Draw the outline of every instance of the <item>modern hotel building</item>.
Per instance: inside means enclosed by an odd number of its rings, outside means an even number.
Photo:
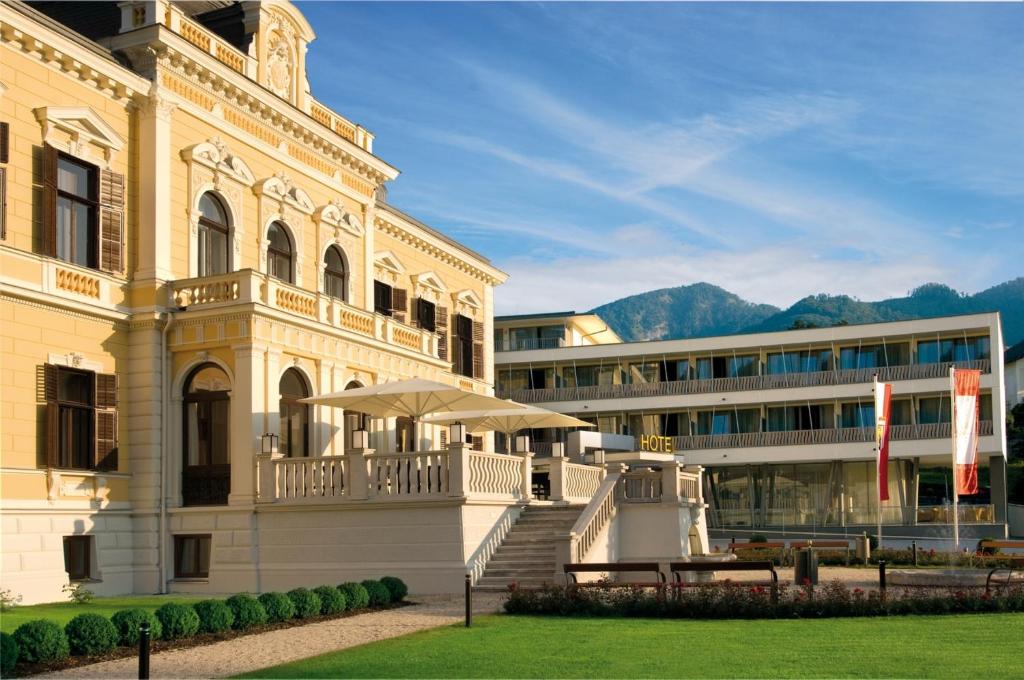
[[[960,498],[960,522],[969,527],[962,535],[1004,535],[1006,524],[1006,448],[1002,337],[998,313],[675,340],[622,343],[596,316],[568,313],[496,318],[495,328],[497,395],[576,416],[594,423],[600,432],[634,436],[634,448],[671,448],[688,465],[704,466],[703,493],[712,534],[749,533],[752,527],[792,532],[846,533],[875,525],[878,516],[874,442],[873,379],[893,384],[889,499],[881,507],[882,522],[904,535],[947,535],[951,518],[950,366],[981,369],[981,432],[979,454],[983,494]],[[563,432],[533,432],[534,450],[542,453]]]

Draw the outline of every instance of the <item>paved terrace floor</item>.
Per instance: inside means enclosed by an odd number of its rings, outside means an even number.
[[[464,601],[461,596],[422,596],[410,598],[417,605],[337,619],[237,638],[204,646],[165,651],[151,656],[151,678],[215,678],[231,676],[351,647],[464,621]],[[45,678],[136,678],[138,665],[137,656],[74,668],[36,677]],[[877,589],[877,568],[819,567],[819,582],[839,580],[851,588]],[[504,596],[499,593],[474,593],[474,612],[482,614],[500,611]],[[763,580],[765,572],[731,572],[726,575],[733,580]],[[777,568],[780,583],[792,583],[794,570],[790,568]]]

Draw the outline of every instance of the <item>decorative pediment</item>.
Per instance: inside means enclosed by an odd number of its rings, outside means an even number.
[[[364,232],[361,221],[354,214],[347,212],[341,202],[336,199],[317,209],[313,217],[323,224],[333,228],[335,232],[335,238],[339,237],[342,231],[347,232],[355,236],[362,236]]]
[[[34,114],[42,129],[43,141],[58,147],[63,147],[73,154],[80,156],[89,155],[86,150],[90,144],[99,148],[108,165],[115,154],[123,148],[125,141],[105,120],[89,107],[84,106],[72,107],[48,106],[34,109]],[[61,131],[71,139],[67,142],[60,138]]]
[[[396,282],[401,275],[405,273],[405,267],[391,251],[378,251],[374,257],[374,264],[375,276],[378,280]]]
[[[282,172],[260,181],[254,185],[253,190],[260,198],[266,198],[277,201],[290,206],[305,214],[312,214],[315,210],[315,206],[307,192],[294,185],[289,177]]]
[[[422,297],[433,298],[439,300],[441,295],[447,292],[447,287],[436,273],[432,271],[422,272],[411,277],[415,294]]]
[[[214,138],[184,149],[181,154],[184,161],[198,163],[212,169],[216,175],[222,174],[246,186],[252,186],[255,181],[254,176],[247,164],[240,158],[232,153],[224,142],[218,138]]]
[[[453,309],[458,313],[463,313],[472,317],[483,308],[483,303],[475,292],[469,289],[466,289],[452,294]]]

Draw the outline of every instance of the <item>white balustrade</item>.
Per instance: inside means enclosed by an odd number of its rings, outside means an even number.
[[[438,497],[446,496],[449,490],[450,459],[448,451],[428,451],[408,453],[375,453],[368,456],[369,466],[369,498],[400,498],[404,499]]]
[[[471,495],[491,498],[522,498],[524,465],[522,456],[471,451],[468,458],[469,464],[469,491]]]
[[[277,500],[302,501],[315,501],[323,499],[340,499],[345,495],[346,469],[344,456],[321,456],[323,457],[280,458],[273,461]]]

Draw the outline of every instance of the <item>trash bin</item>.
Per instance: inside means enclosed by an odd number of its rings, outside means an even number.
[[[870,545],[870,540],[866,533],[861,536],[857,536],[855,539],[855,556],[858,561],[862,561],[865,566],[869,563],[871,550]]]
[[[794,585],[806,585],[808,581],[812,585],[818,585],[818,558],[815,550],[809,548],[797,550],[794,556]]]

